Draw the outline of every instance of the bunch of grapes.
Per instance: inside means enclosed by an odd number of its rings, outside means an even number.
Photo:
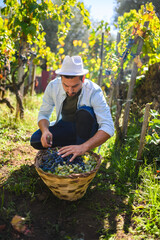
[[[41,169],[46,172],[52,173],[57,175],[64,176],[69,175],[73,173],[83,173],[88,172],[92,170],[96,167],[96,161],[94,157],[89,155],[79,156],[75,158],[71,163],[70,160],[72,156],[72,155],[67,156],[62,158],[56,151],[52,150],[47,150],[47,154],[43,156],[42,163],[40,166]]]

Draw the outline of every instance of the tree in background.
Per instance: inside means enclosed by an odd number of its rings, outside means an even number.
[[[87,26],[83,24],[83,17],[79,10],[75,7],[74,6],[72,10],[75,17],[70,19],[69,18],[70,30],[69,28],[65,41],[60,44],[59,45],[57,34],[58,30],[58,26],[59,22],[56,20],[48,19],[44,19],[46,20],[42,21],[42,25],[45,33],[46,33],[45,38],[47,47],[50,47],[51,51],[57,53],[60,46],[63,47],[63,51],[61,48],[61,53],[62,51],[64,55],[74,55],[78,54],[81,50],[81,46],[74,48],[73,41],[74,40],[76,39],[88,44],[89,30]]]
[[[159,0],[151,0],[153,1],[149,0],[116,0],[115,3],[117,2],[117,6],[115,8],[115,13],[116,13],[114,17],[114,23],[115,21],[117,22],[119,16],[122,16],[125,12],[129,12],[130,10],[134,9],[138,11],[141,7],[141,5],[145,5],[147,3],[152,2],[153,6],[154,4],[155,10],[155,11],[158,17],[160,18],[160,13]]]
[[[80,40],[75,39],[73,42],[74,47],[80,49],[81,47],[81,51],[78,53],[82,56],[84,63],[85,67],[89,70],[89,72],[86,76],[87,78],[92,79],[92,81],[98,83],[96,84],[102,85],[104,79],[101,79],[103,81],[99,81],[100,71],[101,69],[104,77],[105,77],[105,73],[106,63],[105,58],[107,53],[111,47],[111,40],[112,42],[110,35],[110,27],[108,23],[109,22],[100,21],[102,22],[97,23],[95,27],[91,29],[87,45],[84,41],[84,43]],[[101,54],[102,46],[103,44],[103,60]],[[110,79],[105,79],[107,81]],[[104,36],[102,39],[102,35]]]
[[[46,19],[41,22],[41,23],[43,27],[43,31],[45,32],[45,36],[44,37],[46,42],[46,46],[50,48],[51,52],[55,53],[57,52],[58,38],[57,34],[58,30],[58,26],[59,22],[58,20],[48,19]],[[45,58],[41,58],[41,62],[40,67],[43,69],[41,70],[46,70],[47,72],[47,59]]]
[[[73,12],[76,17],[75,16],[74,20],[72,19],[71,18],[69,22],[71,26],[69,31],[65,40],[64,50],[64,54],[67,55],[78,55],[81,50],[81,43],[79,47],[78,45],[77,48],[74,48],[73,41],[74,40],[76,39],[82,41],[84,43],[88,43],[89,34],[89,30],[86,25],[83,24],[83,18],[82,16],[76,8],[75,9],[74,7]]]
[[[59,22],[56,20],[50,19],[46,19],[41,22],[43,27],[43,29],[46,34],[45,33],[46,46],[50,47],[50,48],[52,52],[56,52],[57,47],[58,43],[58,38],[57,34],[58,30],[58,26]]]

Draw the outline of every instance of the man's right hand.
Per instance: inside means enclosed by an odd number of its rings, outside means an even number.
[[[41,141],[43,147],[47,148],[52,146],[52,135],[50,131],[49,130],[49,122],[45,119],[41,119],[43,120],[40,120],[38,124],[41,131],[42,132]]]
[[[43,132],[41,138],[41,142],[43,147],[48,148],[48,147],[52,147],[52,135],[50,131],[48,130],[47,130]]]

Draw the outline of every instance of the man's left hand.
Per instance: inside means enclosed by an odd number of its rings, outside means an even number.
[[[68,145],[70,146],[61,147],[63,148],[59,149],[58,154],[62,156],[63,157],[65,157],[71,154],[73,155],[71,159],[69,160],[72,161],[78,156],[83,155],[86,151],[84,147],[82,146],[84,145]]]

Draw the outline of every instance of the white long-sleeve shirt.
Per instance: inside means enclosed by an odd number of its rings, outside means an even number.
[[[87,106],[92,107],[96,116],[99,127],[98,130],[102,130],[107,133],[111,136],[113,136],[114,132],[114,125],[110,111],[110,109],[103,94],[103,92],[99,86],[95,83],[87,79],[85,79],[83,84],[82,85],[82,90],[78,98],[77,107],[77,109],[82,106]],[[50,117],[55,106],[56,110],[56,115],[57,117],[56,122],[60,120],[62,118],[61,113],[64,99],[66,98],[66,93],[63,88],[61,81],[61,78],[57,78],[49,82],[44,93],[42,106],[41,105],[38,117],[38,122],[43,119],[47,119],[50,123]]]

